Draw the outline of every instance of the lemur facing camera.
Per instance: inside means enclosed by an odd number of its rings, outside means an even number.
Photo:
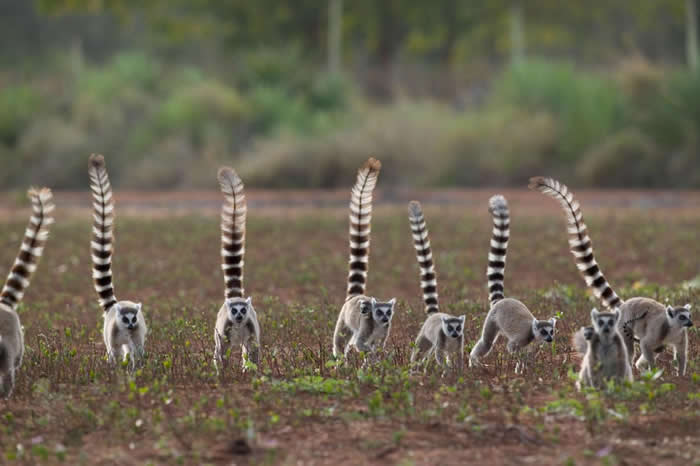
[[[333,354],[337,359],[341,354],[346,357],[353,348],[368,355],[373,354],[379,349],[383,348],[390,333],[391,323],[394,313],[396,300],[382,301],[365,295],[369,258],[373,190],[376,185],[381,167],[380,161],[371,157],[358,171],[356,182],[351,192],[349,220],[349,236],[350,250],[348,283],[346,300],[338,316],[333,337]]]
[[[244,369],[247,360],[258,366],[260,359],[260,325],[250,297],[245,297],[243,285],[243,273],[245,246],[247,207],[243,182],[236,172],[227,166],[218,171],[218,180],[225,199],[221,213],[222,268],[225,282],[225,300],[217,315],[214,337],[215,341],[214,362],[218,373],[224,367],[229,349],[240,345]]]
[[[530,343],[553,342],[556,319],[538,320],[521,301],[504,297],[504,275],[509,234],[510,217],[507,201],[502,195],[496,195],[489,199],[489,211],[492,215],[493,221],[492,237],[488,257],[487,277],[491,307],[484,323],[481,337],[470,353],[470,366],[480,365],[482,357],[487,356],[500,334],[508,339],[507,350],[518,358],[514,372],[522,373],[529,355],[536,347]]]
[[[115,296],[112,275],[111,263],[114,247],[114,199],[103,155],[91,154],[88,169],[93,200],[93,235],[91,243],[91,254],[93,266],[93,280],[99,303],[104,312],[103,336],[109,362],[114,364],[120,359],[129,360],[132,371],[140,364],[144,354],[145,337],[148,331],[143,314],[141,303],[130,301],[118,301]]]
[[[415,346],[411,355],[411,362],[414,363],[419,360],[427,362],[432,355],[440,366],[449,366],[458,371],[463,371],[463,356],[465,315],[457,316],[439,312],[439,308],[437,288],[437,280],[428,231],[421,205],[418,201],[411,201],[408,207],[410,224],[414,246],[420,271],[420,280],[423,296],[425,311],[428,316],[421,328],[415,341]]]

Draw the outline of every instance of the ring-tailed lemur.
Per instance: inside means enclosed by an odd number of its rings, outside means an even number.
[[[620,317],[620,311],[616,308],[614,312],[599,312],[595,308],[591,312],[592,327],[582,327],[574,335],[574,347],[583,356],[581,367],[576,385],[579,391],[583,386],[590,386],[596,388],[602,388],[607,380],[626,381],[633,381],[632,371],[627,352],[627,348],[618,329],[618,324]]]
[[[244,298],[243,276],[247,207],[243,182],[236,172],[228,167],[222,167],[218,173],[218,180],[225,199],[221,214],[222,262],[225,284],[225,301],[219,310],[215,326],[215,340],[214,363],[218,371],[224,365],[226,354],[233,345],[241,346],[244,369],[246,360],[259,365],[260,337],[260,328],[255,310],[250,297]]]
[[[143,358],[145,338],[148,331],[142,309],[142,304],[126,300],[118,301],[115,297],[111,267],[114,239],[114,203],[113,194],[103,155],[93,154],[89,158],[88,172],[93,199],[94,217],[91,251],[94,287],[98,295],[98,301],[104,312],[103,336],[109,362],[113,364],[119,359],[129,360],[132,371]]]
[[[47,188],[37,190],[32,188],[27,192],[32,204],[32,213],[18,254],[0,294],[0,398],[9,398],[13,390],[15,383],[16,372],[21,366],[24,353],[24,339],[23,330],[16,309],[30,283],[30,279],[36,268],[43,251],[49,232],[49,227],[53,222],[53,217],[50,215],[54,208],[51,191]]]
[[[465,315],[456,317],[439,311],[436,274],[430,244],[427,227],[420,203],[412,200],[409,204],[409,220],[418,263],[420,268],[420,279],[425,309],[428,316],[420,330],[415,342],[415,346],[411,355],[411,363],[416,362],[419,357],[424,361],[433,356],[440,366],[450,365],[460,372],[463,368],[464,325]]]
[[[350,250],[348,283],[346,300],[338,316],[333,337],[333,355],[338,358],[342,353],[346,356],[353,347],[366,354],[372,353],[380,347],[384,347],[387,338],[389,334],[396,300],[381,302],[364,294],[367,279],[370,239],[372,204],[372,197],[381,167],[381,162],[371,157],[358,171],[356,182],[351,193],[349,220],[349,236]],[[343,344],[350,332],[351,336],[344,349]]]
[[[690,305],[679,307],[665,306],[658,302],[647,298],[632,298],[623,302],[613,290],[607,281],[594,257],[592,242],[588,234],[579,203],[565,185],[551,178],[535,177],[530,180],[529,187],[553,198],[559,202],[566,214],[568,222],[569,244],[577,266],[587,284],[607,308],[614,309],[619,308],[621,313],[620,327],[629,357],[634,359],[634,338],[638,337],[642,354],[635,365],[638,369],[646,363],[653,367],[656,353],[660,352],[666,344],[674,347],[674,358],[678,363],[678,373],[685,375],[687,363],[687,328],[693,325],[690,315]]]
[[[524,350],[528,353],[534,350],[534,345],[530,346],[533,341],[541,343],[553,341],[556,323],[556,319],[542,320],[536,319],[526,306],[518,300],[504,297],[504,275],[509,233],[510,216],[507,201],[502,195],[495,195],[489,201],[489,211],[492,215],[493,221],[492,238],[490,244],[487,273],[489,293],[491,308],[488,313],[484,324],[481,337],[470,353],[470,366],[480,364],[480,360],[488,354],[499,335],[503,335],[508,339],[507,348],[510,353],[515,354],[518,359],[515,369],[515,373],[523,372],[525,365],[525,361],[530,355],[522,354]]]

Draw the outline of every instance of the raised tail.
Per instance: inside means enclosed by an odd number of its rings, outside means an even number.
[[[54,220],[50,213],[54,210],[51,190],[47,188],[36,189],[32,188],[27,192],[32,204],[32,213],[18,254],[0,294],[0,301],[13,309],[19,304],[30,282],[31,277],[36,268],[43,251],[49,232],[49,227]]]
[[[245,235],[247,207],[243,183],[236,171],[228,167],[221,167],[218,172],[218,180],[225,199],[221,213],[222,269],[224,274],[226,298],[244,297],[243,275],[245,244]]]
[[[551,178],[535,177],[530,179],[529,188],[538,191],[553,198],[559,202],[566,213],[568,222],[569,244],[577,266],[587,284],[606,307],[613,309],[620,306],[622,301],[613,290],[604,276],[594,257],[592,243],[585,225],[579,203],[575,200],[573,195],[565,185]]]
[[[408,206],[410,227],[411,229],[418,262],[420,269],[420,279],[426,313],[430,314],[439,311],[436,275],[426,222],[422,210],[421,204],[416,201],[411,201]]]
[[[373,190],[376,185],[381,167],[381,162],[374,158],[369,158],[365,164],[358,170],[357,178],[351,192],[349,220],[349,242],[350,246],[348,284],[346,299],[365,293],[369,255]]]
[[[98,301],[104,312],[108,312],[117,301],[114,290],[111,264],[113,252],[114,237],[113,233],[114,219],[114,202],[112,190],[107,171],[104,156],[97,154],[92,154],[89,158],[88,171],[93,199],[93,234],[91,244],[91,254],[93,266],[93,277],[94,287],[98,295]]]
[[[490,198],[489,203],[489,211],[492,215],[493,223],[492,235],[488,257],[487,275],[489,294],[489,302],[493,305],[504,298],[504,275],[505,269],[507,248],[509,239],[509,228],[510,218],[508,204],[505,198],[501,195],[495,195]]]

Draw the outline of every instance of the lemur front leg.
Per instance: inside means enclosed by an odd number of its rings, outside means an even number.
[[[684,331],[682,337],[681,342],[677,344],[673,344],[674,354],[674,359],[677,363],[676,374],[682,376],[686,375],[687,358],[687,354],[688,340],[687,331]]]
[[[644,365],[646,365],[650,371],[654,369],[655,363],[655,357],[654,348],[645,340],[640,340],[640,346],[641,354],[635,365],[636,368],[641,371]]]
[[[515,340],[508,341],[507,348],[508,352],[516,359],[516,363],[514,371],[516,375],[522,373],[522,368],[524,367],[522,351],[522,346],[519,341]]]
[[[215,329],[215,340],[214,363],[215,367],[218,374],[225,369],[225,363],[224,354],[225,350],[224,345],[224,338],[218,331],[218,329]]]

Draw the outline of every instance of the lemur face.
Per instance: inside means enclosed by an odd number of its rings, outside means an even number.
[[[599,312],[594,308],[591,312],[591,319],[596,333],[606,335],[610,335],[614,333],[621,312],[617,309],[613,312]]]
[[[240,324],[247,319],[250,314],[252,307],[252,301],[250,297],[245,299],[241,298],[229,298],[225,301],[228,308],[229,314],[229,319],[232,323],[236,324]]]
[[[442,317],[442,330],[445,335],[451,338],[460,338],[463,334],[465,316],[455,317]]]
[[[393,298],[387,302],[378,302],[375,298],[371,298],[370,304],[371,308],[372,316],[375,322],[382,326],[388,326],[390,323],[394,313],[394,308],[396,300]]]
[[[667,315],[667,319],[670,325],[674,327],[692,327],[693,324],[690,313],[691,307],[690,303],[685,305],[686,306],[674,308],[668,305],[666,311]]]
[[[549,343],[553,341],[555,330],[556,319],[552,318],[548,320],[533,320],[532,329],[535,339],[542,343],[546,342]]]
[[[135,330],[138,326],[138,314],[141,309],[141,304],[139,303],[133,306],[130,305],[126,306],[119,305],[117,314],[116,321],[119,327],[124,329],[131,330]]]

